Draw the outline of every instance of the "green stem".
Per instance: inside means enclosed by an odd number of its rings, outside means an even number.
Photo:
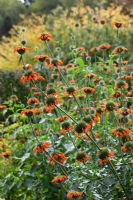
[[[62,79],[67,87],[69,87],[69,85],[67,81],[65,79],[61,71],[57,65],[57,69]],[[74,94],[72,95],[74,98],[74,99],[78,106],[80,110],[84,117],[85,117],[85,116],[81,107],[76,98]],[[52,57],[53,57],[53,53],[52,53],[51,49],[48,44],[47,41],[45,41],[47,48],[48,49],[51,56]]]
[[[79,109],[84,117],[85,117],[84,113],[78,101],[77,100],[77,99],[73,93],[72,95],[73,97],[79,108]],[[61,71],[57,65],[57,67],[58,71],[61,76],[61,77],[66,85],[68,88],[69,86],[69,85],[67,81],[65,79]]]
[[[120,73],[120,80],[121,78],[122,72],[121,59],[121,54],[119,54],[119,65],[120,69],[119,67]]]
[[[114,173],[114,176],[115,174],[122,188],[127,200],[129,200],[129,198],[126,191],[124,186],[117,172],[114,167],[112,162],[110,161],[109,160],[109,164],[113,173]]]
[[[78,124],[76,120],[67,113],[62,109],[56,105],[54,106],[59,109],[61,111],[71,119],[72,119],[72,121],[76,123],[77,124]]]
[[[84,133],[88,136],[86,137],[90,137],[89,138],[96,147],[101,151],[100,147],[99,147],[92,137],[87,133]]]
[[[40,142],[41,141],[39,141],[37,136],[34,131],[32,124],[30,119],[29,118],[29,122],[32,132],[35,137],[39,146]]]
[[[22,64],[25,66],[24,60],[22,54],[21,56]]]
[[[52,52],[51,49],[48,44],[46,40],[45,42],[46,46],[49,52],[51,57],[55,57],[54,56]]]
[[[56,160],[47,152],[48,156],[56,163],[61,167],[66,167],[66,166]],[[29,119],[30,124],[33,134],[35,137],[37,141],[38,145],[40,145],[40,142],[37,137],[35,133],[34,134],[34,130],[31,122]],[[65,173],[66,174],[68,173],[63,169],[63,170]],[[44,156],[46,153],[45,151],[45,153]]]
[[[75,143],[75,142],[72,137],[70,132],[68,132],[68,134],[76,150],[78,151],[78,149]]]
[[[112,170],[116,176],[122,188],[127,199],[128,200],[130,199],[128,197],[126,191],[122,183],[120,178],[115,169],[111,161],[109,161],[110,165]],[[77,124],[78,124],[76,120],[68,114],[62,109],[56,105],[54,106],[64,113],[70,118]],[[94,142],[93,138],[90,137],[89,134],[86,133],[86,134],[95,146],[101,151],[100,147],[99,147],[95,141]],[[57,161],[55,159],[55,162],[64,167],[64,165],[63,165]],[[46,97],[46,94],[39,88],[42,92],[43,93],[44,93]]]

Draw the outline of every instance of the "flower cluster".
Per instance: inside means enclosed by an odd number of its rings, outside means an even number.
[[[40,145],[34,147],[33,151],[34,153],[38,153],[39,152],[40,153],[46,150],[46,147],[47,149],[50,145],[51,147],[51,142],[45,142]]]

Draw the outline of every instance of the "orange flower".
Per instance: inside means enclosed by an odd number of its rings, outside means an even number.
[[[97,78],[97,75],[92,73],[90,73],[84,76],[86,78],[91,78],[89,79],[93,78]]]
[[[100,133],[96,132],[95,131],[94,135],[97,139],[100,135]]]
[[[62,124],[62,128],[60,129],[60,133],[65,134],[67,132],[72,130],[73,129],[73,125],[72,127],[69,122],[65,122]]]
[[[121,149],[124,153],[125,152],[127,151],[126,146],[122,146]]]
[[[42,33],[40,37],[38,37],[38,40],[47,41],[51,41],[52,37],[51,34],[47,33]]]
[[[114,54],[116,54],[127,51],[128,49],[124,47],[117,47],[111,52]]]
[[[31,110],[33,114],[38,114],[42,113],[42,110],[37,108],[32,108]]]
[[[65,97],[69,96],[70,95],[71,96],[75,94],[78,90],[77,90],[73,87],[68,87],[67,90],[63,95]]]
[[[79,123],[75,126],[75,132],[78,134],[85,133],[89,130],[90,126],[88,125],[86,125],[88,124],[83,121]]]
[[[112,26],[116,26],[114,27],[119,28],[125,25],[125,23],[123,22],[112,22]]]
[[[31,109],[25,109],[21,111],[21,115],[33,116],[31,115],[33,114],[31,110]]]
[[[112,133],[117,136],[120,137],[122,137],[126,135],[129,135],[131,131],[127,128],[115,128],[117,129],[112,129],[111,132]]]
[[[83,163],[89,160],[90,160],[90,156],[83,152],[78,152],[76,156],[76,160],[79,162]]]
[[[55,66],[51,63],[49,64],[48,65],[49,68],[53,68]]]
[[[82,91],[86,93],[86,94],[90,94],[95,92],[95,88],[89,87],[85,87],[81,89],[83,90]]]
[[[50,164],[55,164],[55,160],[60,163],[63,164],[68,158],[63,154],[65,153],[60,152],[59,153],[55,153],[48,157],[48,162],[49,160]]]
[[[52,95],[51,95],[47,97],[46,101],[46,105],[44,106],[44,110],[47,112],[52,112],[52,108],[54,108],[56,104],[58,104],[61,100],[61,99],[56,97]]]
[[[0,109],[4,109],[8,107],[5,105],[0,105]]]
[[[126,75],[122,76],[122,79],[129,80],[133,79],[133,75],[132,74],[130,75]]]
[[[62,60],[58,59],[52,59],[51,64],[53,64],[55,66],[62,66],[63,64]]]
[[[100,157],[99,164],[102,165],[103,165],[104,161],[107,165],[108,164],[109,158],[113,158],[114,156],[114,154],[110,149],[104,148],[103,147],[101,151],[99,151],[99,159]]]
[[[1,156],[7,158],[11,155],[12,152],[9,150],[5,152],[1,152],[0,155]]]
[[[133,110],[125,108],[123,109],[121,109],[121,114],[125,116],[131,113],[132,115],[133,111]]]
[[[95,115],[93,116],[86,116],[84,119],[84,120],[87,124],[87,125],[91,126],[97,122],[97,116]]]
[[[122,80],[120,80],[116,82],[115,83],[114,89],[123,88],[128,88],[128,84],[124,81]]]
[[[30,50],[30,48],[24,47],[16,47],[18,48],[14,48],[14,52],[16,52],[21,55],[23,55],[26,51]]]
[[[103,45],[99,45],[98,48],[101,49],[110,49],[111,47],[111,45],[109,44],[101,44]]]
[[[53,109],[51,109],[55,107],[53,106],[51,106],[51,107],[47,105],[46,106],[45,104],[44,109],[43,111],[47,113],[52,113],[53,111]]]
[[[40,103],[40,102],[37,98],[33,97],[34,98],[29,98],[27,102],[28,105],[31,104],[39,105]]]
[[[35,114],[39,114],[43,111],[42,110],[37,108],[33,108],[31,109],[25,109],[21,111],[21,115],[33,116],[31,115]]]
[[[20,82],[23,83],[28,82],[32,80],[38,81],[42,81],[46,79],[45,78],[41,76],[41,75],[36,72],[32,70],[31,70],[27,72],[26,71],[25,75],[20,78]]]
[[[38,129],[34,129],[34,133],[37,135],[39,135],[41,132],[42,131]]]
[[[102,113],[106,110],[106,106],[104,105],[99,105],[101,106],[97,108],[95,114],[94,114],[96,118],[99,117],[101,117]]]
[[[53,95],[54,96],[58,95],[57,94],[56,90],[54,88],[50,88],[48,89],[47,90],[47,96]]]
[[[46,150],[46,147],[47,149],[50,145],[51,147],[51,142],[45,142],[41,145],[37,145],[39,146],[34,147],[33,151],[34,153],[38,153],[39,152],[40,153]]]
[[[84,47],[80,47],[75,49],[76,52],[85,51],[85,48]]]
[[[118,98],[124,96],[124,94],[120,92],[116,92],[112,94],[109,96]]]
[[[91,48],[90,51],[91,53],[95,53],[99,51],[98,47],[93,47],[95,48]]]
[[[124,65],[125,65],[129,62],[127,60],[123,60],[120,62]]]
[[[37,87],[31,87],[32,90],[37,90]]]
[[[74,67],[74,64],[72,63],[68,63],[70,64],[67,64],[68,69],[69,68]]]
[[[41,61],[39,62],[44,62],[45,61],[49,64],[50,63],[50,59],[48,55],[38,55],[34,57],[35,59]]]
[[[70,118],[66,115],[63,115],[54,120],[57,122],[60,122],[65,121],[63,120]]]
[[[46,101],[46,105],[49,107],[53,107],[61,101],[61,99],[51,95],[52,96],[47,97]]]
[[[53,178],[51,182],[54,183],[58,183],[66,180],[67,178],[67,176],[63,175],[62,176],[58,176]]]
[[[80,56],[83,57],[89,57],[91,55],[87,53],[81,53]]]
[[[71,190],[73,191],[69,191],[67,194],[67,198],[72,199],[73,198],[77,198],[83,196],[83,192],[78,192],[80,191]]]
[[[41,91],[36,91],[38,92],[33,92],[34,95],[38,95],[41,94]]]
[[[43,151],[44,150],[48,147],[51,146],[51,142],[47,142],[47,141],[43,143],[42,146]]]
[[[128,151],[132,151],[133,147],[133,141],[130,141],[126,142],[124,146],[121,147],[121,150],[125,152]]]
[[[128,97],[132,97],[133,96],[133,92],[132,91],[128,91],[126,95]],[[132,105],[128,106],[131,107],[131,106]]]

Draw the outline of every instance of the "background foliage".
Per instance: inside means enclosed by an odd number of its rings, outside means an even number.
[[[37,43],[37,38],[40,32],[49,32],[53,33],[54,41],[51,48],[56,48],[55,54],[58,54],[58,51],[63,52],[59,54],[66,64],[73,57],[69,52],[69,48],[73,48],[78,45],[86,47],[89,50],[92,46],[94,47],[99,45],[103,42],[112,44],[113,42],[115,48],[115,42],[117,45],[116,29],[111,26],[111,21],[119,21],[128,22],[125,27],[120,30],[121,40],[121,44],[129,49],[128,57],[124,57],[129,59],[129,63],[132,63],[133,59],[132,50],[132,43],[133,31],[132,27],[133,21],[128,12],[124,13],[123,10],[123,6],[116,6],[116,4],[108,4],[112,1],[103,1],[98,4],[98,1],[84,1],[86,2],[80,1],[67,1],[63,0],[58,5],[58,1],[42,1],[42,0],[33,2],[28,8],[25,8],[23,4],[14,0],[5,1],[3,0],[0,3],[3,8],[1,15],[2,19],[9,14],[12,22],[13,27],[10,31],[6,32],[11,36],[9,37],[3,36],[0,45],[1,45],[0,52],[0,67],[1,71],[0,76],[1,83],[0,86],[2,93],[2,100],[7,95],[11,95],[14,91],[17,95],[17,91],[24,93],[23,90],[16,89],[18,86],[15,86],[10,90],[7,89],[11,81],[14,86],[20,74],[15,71],[19,69],[19,56],[16,56],[13,52],[13,48],[17,46],[21,45],[21,42],[26,40],[26,45],[31,48]],[[35,54],[41,54],[39,44],[30,54],[30,50],[24,60],[33,63]],[[105,24],[103,26],[100,22],[100,20],[105,20]],[[16,20],[20,20],[19,24],[13,25],[13,24],[18,22]],[[12,80],[10,79],[10,74],[12,74],[13,78]],[[5,76],[7,73],[6,80],[2,78]],[[52,10],[55,5],[57,8]],[[84,6],[85,3],[90,6]],[[48,10],[47,14],[43,13]],[[7,71],[3,74],[3,70]],[[4,27],[6,27],[3,22],[2,22]],[[79,26],[75,27],[77,23]],[[9,76],[7,72],[11,70],[9,73]],[[130,8],[130,14],[132,11]],[[97,38],[97,41],[94,39]]]
[[[59,200],[66,199],[66,191],[77,188],[86,194],[85,200],[91,199],[98,200],[107,200],[126,199],[117,176],[112,173],[108,165],[101,166],[97,163],[99,158],[97,149],[92,141],[79,138],[72,132],[72,140],[68,134],[61,134],[60,131],[63,123],[56,123],[56,118],[62,115],[60,111],[56,109],[51,113],[46,113],[44,107],[47,101],[44,94],[50,87],[54,87],[57,93],[62,100],[59,106],[71,114],[71,116],[79,122],[83,119],[79,108],[72,96],[68,97],[63,96],[64,92],[67,88],[56,68],[52,69],[45,65],[41,67],[39,62],[34,59],[35,55],[49,54],[49,51],[42,41],[38,41],[39,34],[48,32],[52,34],[52,41],[49,45],[53,52],[53,58],[59,59],[63,60],[64,65],[59,67],[71,86],[78,88],[79,101],[87,116],[93,117],[97,114],[97,109],[104,108],[97,119],[93,118],[93,124],[89,133],[95,141],[101,148],[105,146],[113,151],[115,155],[112,159],[116,171],[126,189],[128,196],[132,199],[132,190],[133,186],[132,171],[132,164],[131,160],[132,156],[132,135],[128,135],[127,137],[119,138],[115,135],[111,134],[111,129],[121,126],[130,130],[132,121],[131,111],[131,94],[130,67],[133,61],[132,49],[133,27],[132,11],[122,6],[118,6],[118,1],[108,1],[88,0],[82,1],[72,0],[51,0],[47,1],[41,0],[29,1],[25,1],[25,5],[15,0],[1,0],[0,5],[3,9],[0,18],[1,33],[0,66],[1,70],[0,75],[0,85],[1,97],[0,101],[4,104],[5,108],[0,107],[0,153],[10,153],[0,158],[0,196],[9,200],[51,200],[55,199]],[[37,86],[42,88],[44,93],[37,96],[41,103],[37,107],[44,111],[38,115],[29,117],[20,113],[26,108],[36,108],[36,105],[31,105],[27,104],[27,100],[35,95],[31,89],[32,84],[21,84],[19,81],[23,73],[20,56],[13,52],[14,47],[20,46],[25,43],[25,46],[32,48],[23,57],[24,63],[29,63],[33,64],[33,69],[42,75],[48,78],[53,70],[50,78],[51,82],[45,81]],[[129,48],[128,53],[122,53],[122,60],[128,60],[127,72],[122,69],[124,74],[130,79],[125,82],[129,84],[129,88],[120,88],[119,92],[125,95],[117,98],[112,96],[116,91],[114,87],[116,79],[119,78],[120,72],[118,67],[121,60],[118,55],[112,55],[111,52],[117,46],[123,46]],[[63,151],[69,158],[65,164],[65,168],[58,165],[50,165],[46,158],[48,153]],[[111,50],[107,50],[105,56],[101,51],[96,55],[90,56],[90,49],[106,43],[111,43]],[[43,142],[49,140],[53,143],[45,153],[33,153],[34,147],[38,145],[37,137],[39,140],[39,146]],[[63,185],[51,183],[52,178],[61,174],[63,169],[66,169],[69,177]],[[85,151],[87,155],[91,155],[91,159],[86,163],[81,163],[75,162],[77,151]],[[126,25],[119,30],[119,37],[118,39],[117,29],[110,24],[114,21],[126,22]],[[81,87],[91,87],[97,91],[93,94],[85,95]],[[87,56],[83,57],[75,50],[79,47],[85,47]],[[120,148],[129,142],[129,151],[122,152]],[[94,73],[94,81],[87,77],[90,73]],[[76,126],[70,118],[66,120],[75,127]],[[41,133],[35,136],[34,131],[37,130]],[[113,105],[109,110],[107,105],[112,105],[113,100]],[[73,141],[76,143],[78,150],[76,150]],[[114,62],[118,63],[117,67],[113,66]],[[72,64],[72,67],[68,68],[67,64]]]

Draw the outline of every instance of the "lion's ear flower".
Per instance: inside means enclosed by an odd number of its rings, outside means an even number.
[[[64,162],[68,159],[65,155],[64,153],[60,152],[59,153],[55,153],[49,156],[48,156],[47,160],[51,163],[50,164],[54,165],[56,161],[57,162],[60,162],[58,163],[64,164]]]
[[[47,149],[50,145],[51,147],[51,142],[45,141],[47,142],[45,142],[42,144],[34,147],[33,151],[34,153],[38,153],[39,152],[40,153],[46,150],[46,147]]]
[[[114,157],[114,153],[109,149],[105,148],[102,148],[99,152],[99,164],[102,165],[104,164],[102,163],[104,163],[108,164],[109,160],[109,159]]]
[[[111,45],[109,44],[102,44],[97,47],[100,49],[110,49],[111,47]]]
[[[67,194],[67,198],[69,199],[81,197],[83,196],[83,192],[78,192],[80,191],[71,190],[73,191],[69,191]]]
[[[46,41],[51,41],[52,39],[52,38],[51,34],[47,33],[42,33],[40,37],[36,38],[39,40]]]
[[[112,54],[117,54],[128,51],[128,48],[124,47],[116,47],[112,52]]]
[[[65,181],[67,178],[67,176],[63,175],[61,176],[57,176],[53,178],[51,182],[54,183],[59,183]]]
[[[48,55],[38,55],[34,57],[35,59],[41,62],[42,62],[46,61],[49,65],[50,62],[50,59]]]
[[[114,26],[117,28],[122,28],[120,27],[125,26],[125,22],[113,22],[111,23],[113,27]]]
[[[27,47],[16,47],[18,48],[14,48],[14,52],[16,52],[21,55],[22,55],[27,51],[31,49]]]
[[[42,81],[46,79],[38,73],[33,70],[30,70],[26,72],[20,79],[21,84],[22,83],[25,83],[33,80],[36,81]]]
[[[92,158],[87,154],[84,152],[81,151],[77,153],[76,156],[76,161],[81,162],[79,163],[84,163]]]
[[[122,137],[126,135],[129,135],[131,131],[127,128],[117,127],[119,128],[115,128],[111,130],[111,133],[119,137]]]

